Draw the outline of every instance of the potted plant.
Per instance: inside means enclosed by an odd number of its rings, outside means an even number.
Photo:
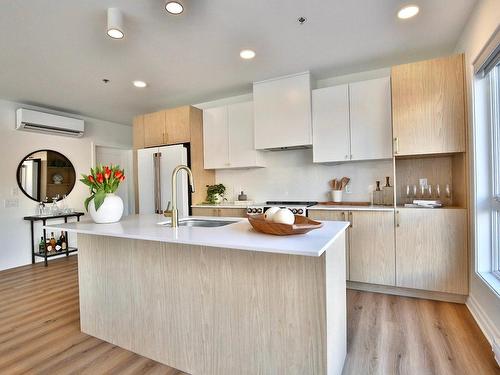
[[[226,187],[222,184],[217,184],[215,185],[206,185],[207,189],[207,193],[206,202],[210,204],[214,204],[221,203],[224,198],[225,190],[226,192]]]
[[[125,180],[124,170],[121,170],[119,166],[115,165],[105,166],[99,165],[95,168],[91,168],[89,175],[82,174],[80,181],[89,187],[90,191],[90,195],[84,202],[85,208],[96,223],[109,223],[118,222],[121,218],[123,214],[123,202],[121,198],[114,194],[118,188],[121,182]]]

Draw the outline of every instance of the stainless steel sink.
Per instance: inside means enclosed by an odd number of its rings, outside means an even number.
[[[224,226],[238,222],[234,220],[215,220],[195,219],[187,218],[185,219],[181,219],[178,224],[179,226],[196,227],[208,227],[206,228],[215,227],[219,227]],[[158,223],[166,226],[170,226],[171,224],[170,222]]]

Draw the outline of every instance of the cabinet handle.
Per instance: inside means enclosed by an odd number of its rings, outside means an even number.
[[[399,211],[396,211],[396,227],[400,227],[399,216]]]
[[[394,154],[398,154],[399,152],[399,139],[400,138],[396,137],[394,139]]]
[[[353,225],[353,213],[351,212],[349,212],[350,222],[350,226],[351,228],[355,227]]]
[[[344,211],[343,213],[342,211],[342,217],[344,222],[346,218],[345,216],[346,216]]]
[[[353,158],[353,155],[351,153],[350,155],[350,160],[354,159]]]

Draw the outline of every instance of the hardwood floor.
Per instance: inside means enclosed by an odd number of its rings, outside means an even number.
[[[51,261],[47,268],[40,264],[0,272],[0,374],[116,374],[152,374],[179,375],[184,373],[84,334],[79,331],[77,256]],[[471,374],[475,375],[500,374],[500,370],[495,364],[490,347],[466,308],[462,305],[363,292],[348,291],[349,339],[348,346],[349,352],[344,371],[345,375],[381,374],[385,375],[400,374]]]

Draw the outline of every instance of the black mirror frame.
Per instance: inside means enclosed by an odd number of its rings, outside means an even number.
[[[27,158],[29,156],[35,153],[42,152],[52,152],[62,156],[63,157],[70,163],[70,165],[73,169],[75,174],[75,178],[72,185],[71,185],[67,194],[65,195],[67,196],[73,191],[76,181],[76,171],[73,164],[69,158],[60,152],[54,150],[48,149],[38,149],[40,150],[33,151],[24,157],[20,162],[16,170],[16,180],[19,188],[25,196],[32,200],[36,202],[40,202],[38,200],[30,196],[23,188],[20,181],[19,180],[19,173],[23,163]],[[46,197],[40,197],[42,201]],[[62,199],[62,197],[60,197],[58,201]]]

